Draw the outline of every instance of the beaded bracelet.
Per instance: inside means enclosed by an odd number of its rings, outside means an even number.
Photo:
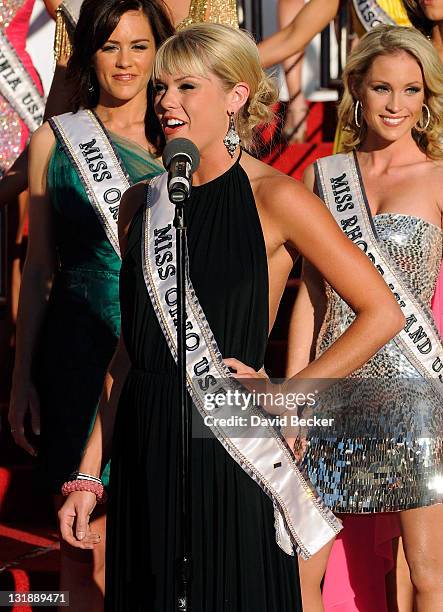
[[[107,496],[103,484],[89,480],[82,479],[78,480],[68,481],[63,484],[61,491],[62,495],[66,497],[72,492],[77,491],[87,491],[92,493],[96,495],[97,504],[101,504],[106,502]]]
[[[87,480],[101,484],[102,484],[102,482],[100,478],[84,473],[77,471],[76,471],[71,474],[70,479],[71,480]]]

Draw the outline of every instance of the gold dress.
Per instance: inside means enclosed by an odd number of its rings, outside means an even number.
[[[178,30],[196,23],[206,22],[223,24],[238,27],[237,5],[236,0],[191,0],[190,8],[188,17],[183,20],[177,27]]]
[[[429,391],[429,384],[401,352],[394,341],[390,341],[369,361],[352,375],[323,394],[314,410],[317,416],[335,419],[331,427],[317,427],[309,430],[307,448],[301,463],[326,504],[335,512],[354,513],[370,513],[402,510],[424,506],[443,501],[443,408]],[[442,260],[442,232],[440,228],[418,217],[388,213],[375,215],[373,221],[380,242],[403,275],[403,281],[409,285],[426,316],[433,324],[430,306]],[[323,353],[349,327],[355,316],[351,309],[326,282],[327,309],[317,343],[317,356]]]

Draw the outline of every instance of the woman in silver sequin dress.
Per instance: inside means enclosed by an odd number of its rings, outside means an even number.
[[[329,392],[327,408],[318,408],[322,416],[334,418],[334,428],[309,430],[302,463],[326,503],[337,513],[378,513],[399,511],[405,553],[415,590],[415,608],[418,612],[443,610],[443,441],[443,406],[429,390],[428,383],[395,342],[391,341],[349,379]],[[415,298],[427,322],[433,325],[430,305],[442,259],[443,155],[438,140],[442,133],[443,83],[441,64],[431,44],[415,30],[384,26],[366,35],[350,58],[344,74],[345,92],[339,110],[340,117],[349,128],[346,137],[347,151],[355,150],[355,169],[369,206],[378,241]],[[311,266],[307,265],[291,321],[288,374],[292,375],[304,368],[312,356],[320,356],[353,322],[355,314]],[[330,551],[325,551],[312,560],[300,563],[304,606],[311,612],[322,609],[320,585]],[[315,191],[320,191],[313,166],[306,173],[305,182]]]

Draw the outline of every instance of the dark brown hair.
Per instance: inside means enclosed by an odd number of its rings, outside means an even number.
[[[73,52],[68,64],[67,78],[74,93],[72,102],[75,112],[82,108],[93,108],[97,105],[99,98],[99,89],[95,71],[91,68],[93,55],[103,46],[117,26],[123,14],[129,11],[142,11],[149,21],[157,48],[174,33],[170,12],[162,0],[84,0],[73,38]],[[153,111],[153,105],[154,93],[151,79],[148,84],[148,105],[145,120],[145,131],[148,142],[154,146],[159,155],[164,145],[164,137],[159,123]]]
[[[419,30],[423,34],[428,37],[431,37],[432,30],[434,23],[427,18],[420,5],[418,0],[403,0],[403,4],[407,13],[409,19],[413,26]]]

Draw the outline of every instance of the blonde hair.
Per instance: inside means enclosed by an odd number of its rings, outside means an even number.
[[[396,26],[380,25],[364,35],[355,49],[350,55],[343,74],[344,93],[338,109],[339,121],[344,128],[342,142],[343,151],[349,151],[359,146],[366,136],[366,127],[362,119],[360,128],[356,126],[354,119],[355,101],[353,93],[359,91],[364,77],[370,68],[375,58],[382,55],[391,55],[404,51],[410,55],[416,60],[422,71],[424,86],[424,101],[430,109],[430,121],[426,131],[420,131],[414,128],[412,134],[419,148],[432,159],[443,159],[442,141],[443,137],[443,71],[441,62],[437,53],[431,43],[419,32],[415,29]]]
[[[247,33],[229,26],[218,24],[203,23],[190,26],[178,32],[162,44],[157,52],[154,68],[154,79],[158,79],[162,73],[171,74],[178,73],[205,76],[210,72],[219,78],[227,92],[240,82],[247,82],[250,88],[248,100],[238,113],[236,119],[236,127],[244,147],[251,147],[253,143],[254,131],[257,126],[271,122],[274,115],[270,107],[278,100],[278,92],[273,79],[266,74],[261,67],[257,47],[251,36]]]

